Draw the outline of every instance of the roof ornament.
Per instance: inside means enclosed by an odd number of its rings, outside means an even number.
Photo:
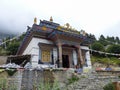
[[[84,36],[86,35],[86,34],[85,30],[81,29],[80,33]]]
[[[67,29],[71,28],[70,27],[70,24],[68,23],[65,24]]]
[[[71,28],[69,27],[71,27],[69,23],[65,23],[67,24],[64,24],[63,28],[66,28],[67,30]]]
[[[53,19],[51,15],[50,20],[52,23],[53,21]]]
[[[32,28],[30,26],[27,26],[27,31],[28,31]]]
[[[35,16],[34,20],[34,24],[37,24],[37,18]]]

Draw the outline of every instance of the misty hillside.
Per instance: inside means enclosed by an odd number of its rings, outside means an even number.
[[[0,39],[8,38],[9,37],[11,38],[16,35],[10,32],[6,32],[0,31]]]

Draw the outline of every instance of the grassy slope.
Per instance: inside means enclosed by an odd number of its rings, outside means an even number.
[[[120,59],[119,59],[115,57],[103,57],[91,56],[92,65],[93,64],[96,62],[104,64],[116,65],[120,65]]]

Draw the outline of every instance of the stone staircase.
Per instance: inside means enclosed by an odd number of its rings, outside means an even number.
[[[79,81],[74,83],[70,85],[68,85],[67,90],[103,90],[103,87],[110,82],[113,82],[120,81],[120,78],[116,77],[118,76],[108,76],[100,75],[96,73],[89,73],[85,74],[79,75],[80,80]]]

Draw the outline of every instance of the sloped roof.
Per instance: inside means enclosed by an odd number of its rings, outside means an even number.
[[[9,56],[7,59],[7,62],[5,63],[14,63],[18,65],[22,66],[26,65],[27,62],[30,62],[31,55],[17,55],[13,56]]]
[[[69,28],[69,29],[66,28],[57,23],[56,23],[49,21],[44,20],[42,21],[41,19],[39,25],[35,24],[33,24],[33,26],[27,30],[26,35],[23,40],[23,41],[20,46],[18,50],[17,55],[21,55],[29,43],[31,41],[32,37],[39,37],[48,39],[53,38],[56,34],[63,35],[67,37],[68,37],[80,40],[85,41],[87,37],[79,33],[81,32],[77,31],[76,31]]]

